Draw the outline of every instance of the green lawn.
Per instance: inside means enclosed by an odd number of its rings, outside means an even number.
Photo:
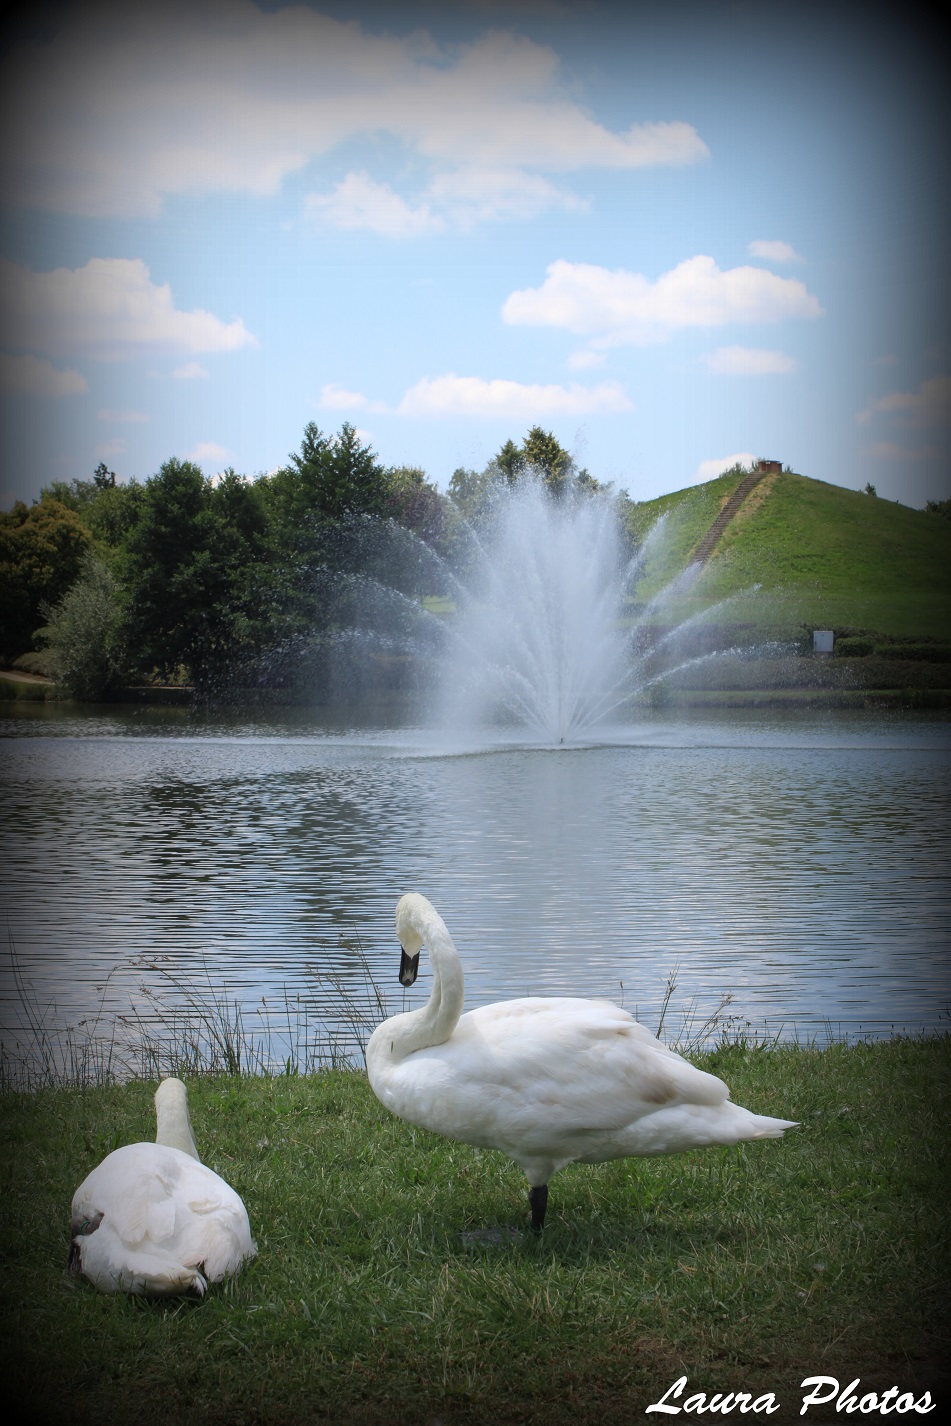
[[[932,514],[787,472],[763,481],[727,528],[690,596],[674,605],[678,618],[758,585],[759,591],[729,607],[728,619],[752,622],[777,635],[804,625],[829,628],[862,627],[897,636],[948,638],[951,633],[951,522]],[[667,513],[663,554],[652,562],[638,597],[647,597],[679,571],[741,478],[736,474],[636,507],[637,528],[642,534],[659,515]]]
[[[3,1376],[18,1421],[93,1423],[420,1423],[632,1423],[683,1373],[692,1391],[772,1391],[783,1408],[763,1421],[798,1421],[802,1378],[819,1373],[881,1392],[893,1386],[946,1399],[948,1098],[951,1041],[943,1038],[827,1048],[726,1046],[697,1060],[729,1081],[735,1099],[758,1111],[803,1121],[785,1140],[566,1170],[553,1179],[548,1223],[540,1241],[524,1233],[499,1245],[467,1244],[461,1232],[526,1222],[525,1181],[506,1158],[433,1137],[392,1118],[375,1100],[362,1073],[333,1071],[306,1077],[199,1077],[190,1083],[192,1117],[202,1156],[237,1188],[247,1203],[260,1255],[237,1279],[197,1301],[152,1302],[104,1295],[65,1274],[70,1197],[83,1175],[117,1143],[153,1136],[152,1084],[0,1094],[3,1141]],[[808,1421],[840,1419],[810,1410]]]

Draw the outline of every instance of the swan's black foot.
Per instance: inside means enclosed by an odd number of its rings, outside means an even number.
[[[531,1209],[531,1228],[533,1232],[541,1232],[543,1228],[547,1206],[548,1196],[548,1184],[529,1188],[529,1201]]]

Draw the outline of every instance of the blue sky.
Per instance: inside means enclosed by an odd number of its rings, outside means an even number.
[[[0,507],[34,498],[51,479],[89,478],[101,460],[122,479],[149,477],[170,455],[254,475],[283,465],[310,420],[331,432],[352,421],[386,465],[418,465],[443,489],[457,466],[481,468],[503,442],[542,424],[596,476],[642,500],[707,479],[738,458],[775,457],[805,475],[915,505],[950,495],[951,363],[947,326],[947,52],[937,7],[753,0],[572,1],[395,5],[223,0],[114,5],[85,0],[5,10],[0,78],[0,395],[3,425]]]

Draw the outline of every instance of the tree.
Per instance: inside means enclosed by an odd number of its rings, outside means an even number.
[[[263,540],[263,513],[256,508],[258,495],[231,471],[224,476],[220,494],[195,464],[171,459],[145,483],[138,519],[128,536],[119,567],[128,592],[130,642],[143,673],[154,667],[161,678],[171,678],[183,665],[196,684],[207,690],[229,675],[254,644],[267,613],[261,609],[252,571]]]
[[[528,462],[524,449],[519,448],[513,440],[508,438],[494,458],[494,463],[502,473],[509,484],[513,484],[524,471]]]
[[[9,660],[33,648],[33,634],[41,620],[41,607],[56,604],[79,575],[83,560],[92,543],[91,535],[75,512],[56,499],[42,499],[30,508],[18,501],[10,512],[0,512],[0,653]]]
[[[290,466],[272,478],[272,488],[285,507],[285,515],[293,514],[311,525],[332,524],[353,515],[385,515],[388,490],[386,471],[377,462],[371,448],[361,443],[354,427],[345,422],[336,437],[325,436],[312,421],[306,426],[299,453],[290,455]]]
[[[574,463],[569,453],[562,448],[551,432],[547,432],[538,426],[534,426],[523,441],[524,460],[527,466],[542,477],[553,492],[559,493],[564,489],[568,479],[574,472]]]
[[[935,514],[946,519],[951,519],[951,499],[946,499],[942,500],[928,500],[924,508],[926,512]]]
[[[72,698],[84,701],[97,701],[107,697],[125,680],[126,664],[120,590],[107,564],[90,552],[85,557],[79,577],[57,604],[49,611],[47,624],[37,632],[37,642],[45,645],[44,670]]]
[[[402,466],[388,469],[386,473],[389,491],[387,503],[388,514],[402,526],[412,531],[433,549],[441,550],[445,542],[447,521],[445,500],[434,484],[428,481],[422,468]]]

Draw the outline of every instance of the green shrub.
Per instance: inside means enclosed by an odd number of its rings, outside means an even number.
[[[872,640],[866,637],[855,636],[838,638],[835,641],[834,652],[837,657],[854,658],[870,656],[875,650],[875,646]]]
[[[874,646],[874,654],[879,658],[935,662],[951,662],[951,644],[943,643],[914,643],[897,642]]]

